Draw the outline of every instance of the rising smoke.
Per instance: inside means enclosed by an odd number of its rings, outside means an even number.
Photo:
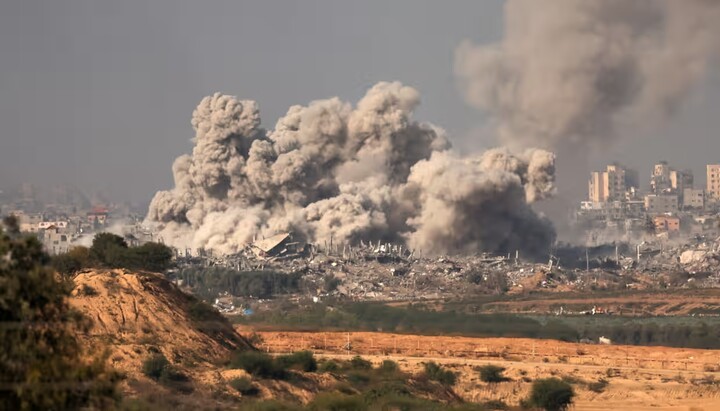
[[[554,150],[561,148],[583,151],[601,146],[616,138],[618,125],[636,126],[644,122],[657,123],[676,111],[706,72],[711,60],[717,57],[720,45],[720,1],[714,0],[507,0],[505,7],[505,34],[499,43],[478,46],[466,41],[457,48],[455,67],[466,101],[491,114],[497,123],[498,134],[502,142],[513,147],[531,146]]]
[[[206,248],[222,254],[236,253],[255,238],[290,231],[305,241],[319,243],[332,239],[337,243],[355,243],[364,240],[400,242],[425,253],[522,252],[526,255],[543,255],[554,240],[554,230],[547,220],[533,211],[529,204],[554,193],[554,154],[541,150],[528,149],[520,150],[496,149],[464,159],[450,151],[450,145],[441,128],[413,120],[412,115],[420,100],[418,91],[398,83],[383,83],[373,86],[355,107],[336,98],[315,101],[306,106],[292,106],[271,132],[261,129],[257,103],[219,94],[204,98],[193,114],[192,124],[196,131],[192,154],[179,157],[173,165],[175,188],[157,193],[150,206],[147,220],[158,225],[164,241],[179,248]]]

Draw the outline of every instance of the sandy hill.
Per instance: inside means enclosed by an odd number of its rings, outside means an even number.
[[[140,374],[142,361],[151,353],[161,352],[173,363],[186,368],[201,369],[225,358],[235,349],[250,348],[250,344],[232,329],[219,313],[209,311],[194,297],[184,293],[176,286],[157,274],[131,272],[120,269],[110,270],[100,269],[81,272],[75,277],[75,287],[72,293],[71,304],[91,319],[92,327],[84,338],[90,345],[100,349],[110,349],[112,366],[135,378]]]

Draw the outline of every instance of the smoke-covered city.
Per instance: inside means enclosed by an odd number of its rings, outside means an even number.
[[[719,408],[720,350],[720,120],[720,3],[713,0],[517,0],[472,4],[417,2],[351,4],[187,3],[185,9],[165,0],[151,4],[133,0],[125,4],[38,3],[0,6],[0,121],[5,135],[0,144],[0,326],[0,409],[317,410],[562,410],[626,409],[709,410]]]

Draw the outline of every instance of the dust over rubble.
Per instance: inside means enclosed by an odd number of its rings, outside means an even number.
[[[381,82],[372,87],[355,106],[336,98],[314,101],[306,106],[292,106],[271,131],[261,129],[257,103],[217,93],[202,100],[193,114],[192,124],[196,132],[192,154],[179,157],[173,165],[175,188],[155,194],[146,220],[157,225],[164,242],[180,249],[203,249],[226,255],[236,253],[255,239],[291,231],[298,240],[314,244],[329,241],[351,244],[370,239],[396,243],[430,254],[521,251],[526,256],[542,256],[553,242],[556,235],[550,222],[531,208],[530,204],[554,194],[555,155],[540,149],[510,150],[502,147],[464,158],[453,152],[442,128],[412,119],[413,111],[421,101],[417,90],[396,82]]]

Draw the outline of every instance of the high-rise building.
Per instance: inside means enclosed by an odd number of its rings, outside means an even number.
[[[655,194],[675,194],[682,198],[685,188],[693,188],[693,175],[691,170],[677,170],[669,166],[666,161],[662,161],[654,165],[650,182],[651,186],[651,192]]]
[[[670,184],[671,188],[681,194],[685,188],[693,188],[694,178],[691,170],[670,170]]]
[[[594,203],[602,203],[610,201],[624,200],[627,189],[627,170],[618,164],[613,164],[607,166],[605,171],[592,171],[588,185],[589,200]]]
[[[709,200],[717,201],[720,197],[720,164],[711,164],[707,165],[706,188],[706,194]]]

